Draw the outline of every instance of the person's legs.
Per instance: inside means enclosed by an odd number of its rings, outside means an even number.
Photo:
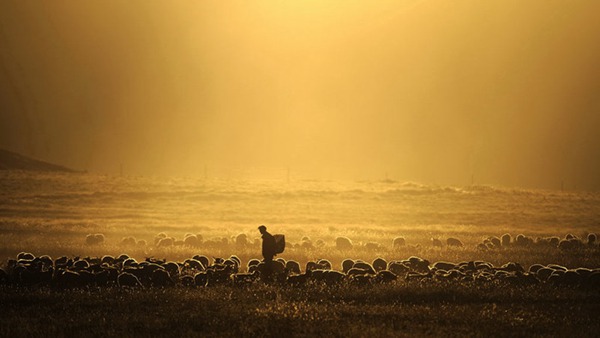
[[[272,281],[272,266],[273,256],[268,256],[264,257],[265,269],[264,271],[265,273],[264,279],[266,283]]]

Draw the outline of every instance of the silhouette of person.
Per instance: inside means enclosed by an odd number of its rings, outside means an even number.
[[[263,261],[268,264],[273,260],[273,258],[276,254],[276,243],[274,238],[268,231],[267,233],[267,229],[264,225],[260,225],[258,229],[262,235],[262,254],[264,259]]]
[[[275,239],[268,231],[267,233],[267,229],[264,225],[260,225],[258,229],[262,235],[262,249],[263,261],[265,264],[264,277],[264,281],[267,282],[271,281],[272,268],[272,264],[273,258],[276,254],[276,244]]]

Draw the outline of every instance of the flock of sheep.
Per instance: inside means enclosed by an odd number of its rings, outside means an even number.
[[[568,234],[562,239],[556,236],[550,237],[538,237],[534,239],[531,237],[520,234],[516,236],[513,240],[510,234],[504,234],[499,238],[495,236],[489,237],[482,242],[478,244],[477,248],[484,251],[504,248],[512,246],[519,247],[551,247],[558,248],[562,250],[570,250],[579,249],[587,247],[597,247],[597,236],[593,233],[587,234],[587,240],[583,240],[572,234]]]
[[[269,267],[257,259],[251,259],[245,264],[235,255],[225,259],[197,255],[180,262],[152,259],[139,261],[127,255],[79,258],[62,257],[54,259],[46,255],[37,257],[30,253],[22,252],[14,259],[8,260],[0,270],[0,285],[27,286],[44,286],[60,288],[75,288],[113,286],[130,287],[160,287],[177,286],[202,287],[222,284],[241,285],[263,282],[293,285],[298,285],[314,283],[367,285],[391,282],[400,279],[409,280],[454,280],[464,282],[483,282],[504,281],[523,284],[547,283],[600,289],[600,269],[577,268],[571,269],[551,264],[546,266],[535,264],[526,269],[518,263],[508,263],[502,266],[495,266],[489,262],[473,261],[459,263],[441,262],[433,263],[415,256],[402,260],[387,261],[379,257],[371,262],[347,259],[342,262],[340,269],[335,269],[327,259],[309,262],[302,268],[297,261],[278,258]],[[476,246],[481,250],[495,250],[511,247],[532,247],[537,246],[554,247],[564,250],[598,246],[595,234],[589,234],[585,240],[570,234],[561,239],[557,237],[535,238],[519,235],[514,238],[507,233],[499,237],[491,236]],[[181,241],[160,232],[154,239],[154,246],[158,248],[181,245],[196,248],[208,248],[232,244],[237,248],[260,247],[260,239],[250,241],[244,233],[228,239],[210,240],[204,241],[201,235],[187,233]],[[324,242],[320,240],[314,242],[305,236],[300,242],[289,247],[308,249],[324,246]],[[340,250],[350,250],[357,247],[347,237],[337,237],[334,246]],[[91,234],[86,237],[87,245],[97,245],[103,243],[105,239],[103,234]],[[126,236],[120,243],[127,246],[146,246],[147,242]],[[397,237],[392,241],[392,248],[397,249],[407,245],[405,238]],[[457,238],[448,238],[445,244],[449,247],[464,247],[463,243]],[[382,247],[376,243],[360,244],[373,251]],[[443,242],[433,237],[431,245],[435,247],[443,247]]]
[[[46,255],[37,257],[30,253],[21,252],[15,259],[10,259],[0,271],[0,285],[23,287],[50,287],[62,289],[117,286],[133,288],[160,287],[207,287],[217,285],[227,285],[238,286],[264,282],[292,286],[321,284],[328,285],[340,285],[347,284],[364,286],[401,280],[410,281],[416,280],[455,281],[463,283],[479,283],[504,282],[524,285],[544,283],[600,290],[600,268],[594,269],[581,268],[571,269],[554,264],[546,265],[535,264],[526,269],[518,263],[511,262],[498,267],[483,261],[474,261],[455,263],[442,261],[433,263],[415,256],[402,260],[387,261],[379,257],[370,262],[348,259],[342,261],[340,269],[335,269],[327,259],[307,262],[303,270],[297,261],[278,258],[269,267],[257,259],[251,259],[244,266],[238,257],[234,255],[226,259],[217,258],[211,259],[202,255],[197,255],[180,262],[152,259],[138,261],[128,255],[78,258],[61,257],[54,259]]]
[[[538,237],[534,238],[520,234],[513,238],[510,234],[505,234],[500,237],[494,236],[489,237],[477,245],[477,249],[484,251],[513,247],[552,247],[564,250],[569,250],[593,246],[597,246],[597,236],[593,233],[589,233],[586,240],[581,239],[574,235],[568,234],[562,239],[558,237]],[[202,235],[188,233],[181,239],[177,239],[162,232],[154,237],[154,248],[164,248],[182,246],[193,248],[210,248],[234,246],[238,249],[251,248],[260,248],[260,239],[250,240],[246,234],[240,234],[236,236],[204,240]],[[346,251],[361,247],[370,251],[377,251],[385,248],[382,244],[374,242],[355,244],[347,237],[336,237],[334,244],[335,249]],[[322,239],[313,241],[305,235],[299,243],[291,243],[289,247],[308,250],[323,247],[327,245]],[[125,248],[140,247],[145,247],[149,244],[144,239],[138,240],[131,236],[121,238],[120,245]],[[105,236],[101,234],[88,234],[85,240],[86,245],[98,245],[105,242]],[[407,246],[407,240],[403,237],[395,237],[392,242],[392,249],[397,249]],[[449,236],[444,243],[448,247],[464,247],[463,241]],[[439,238],[431,238],[431,246],[440,248],[445,245]]]

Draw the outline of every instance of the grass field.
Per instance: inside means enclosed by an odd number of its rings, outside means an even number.
[[[243,265],[251,258],[260,258],[260,247],[253,244],[259,237],[257,226],[265,223],[273,233],[285,233],[288,245],[281,257],[302,263],[327,257],[338,270],[344,258],[400,260],[416,255],[432,262],[484,260],[498,266],[511,261],[524,265],[556,263],[570,268],[600,268],[600,251],[597,245],[566,252],[554,247],[511,247],[483,251],[476,248],[485,238],[509,233],[534,237],[575,235],[585,239],[588,233],[600,232],[600,195],[595,193],[528,190],[482,186],[450,187],[397,182],[361,182],[250,180],[126,177],[113,177],[85,174],[36,174],[17,172],[0,172],[0,255],[4,262],[21,251],[58,256],[98,256],[126,253],[140,260],[151,257],[180,261],[195,254],[217,257],[240,256]],[[441,336],[597,336],[599,331],[600,295],[597,288],[592,290],[548,285],[518,286],[497,281],[484,284],[430,281],[418,282],[401,279],[391,284],[362,287],[348,285],[329,287],[316,285],[298,288],[258,284],[247,287],[182,288],[130,290],[109,287],[61,291],[45,288],[0,287],[0,305],[3,310],[0,336],[315,336]],[[182,245],[163,247],[154,246],[154,238],[160,231],[181,240],[186,233],[201,234],[205,242],[196,247]],[[432,247],[431,238],[444,239],[455,236],[465,244],[463,248]],[[334,243],[337,236],[346,236],[355,244],[351,250],[338,250]],[[87,245],[86,234],[103,233],[103,244]],[[146,241],[146,245],[123,245],[120,240],[127,235]],[[245,233],[251,244],[242,247],[235,245],[234,238]],[[392,240],[401,235],[408,245],[393,249]],[[297,246],[307,235],[315,246],[308,249]],[[366,243],[378,243],[377,249],[366,248]]]

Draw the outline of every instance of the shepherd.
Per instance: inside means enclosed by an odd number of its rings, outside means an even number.
[[[258,227],[258,229],[262,235],[262,249],[263,261],[265,264],[264,276],[264,280],[267,282],[271,281],[273,259],[275,255],[283,252],[285,247],[285,239],[284,235],[277,234],[272,236],[267,230],[266,226],[262,225]]]
[[[262,225],[258,227],[258,229],[262,235],[262,254],[264,259],[263,261],[269,266],[277,252],[276,242],[274,236],[270,234],[267,230],[266,226]]]

